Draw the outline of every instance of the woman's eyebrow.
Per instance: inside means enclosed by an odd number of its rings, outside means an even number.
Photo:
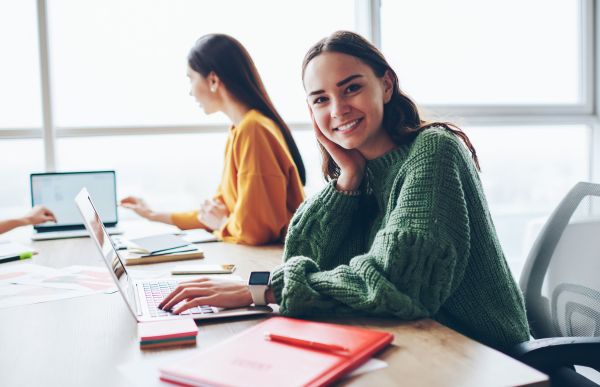
[[[336,84],[337,87],[343,86],[345,84],[357,78],[363,77],[363,75],[359,74],[354,74],[342,80],[337,83]]]
[[[361,74],[354,74],[336,83],[336,87],[338,87],[342,86],[346,84],[357,78],[360,78],[364,76]],[[320,89],[322,90],[317,90],[312,92],[307,95],[311,96],[319,94],[324,93],[324,90]]]

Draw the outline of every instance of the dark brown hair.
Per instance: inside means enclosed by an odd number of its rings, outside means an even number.
[[[233,96],[250,108],[255,109],[275,122],[282,134],[296,166],[303,186],[306,182],[306,175],[303,160],[289,128],[276,110],[268,95],[255,65],[249,54],[242,44],[232,37],[224,34],[207,34],[198,39],[188,55],[188,65],[195,71],[205,77],[213,71]]]
[[[360,60],[371,68],[377,77],[383,77],[388,71],[393,83],[393,91],[390,101],[385,104],[382,126],[389,134],[392,139],[397,145],[408,144],[422,131],[435,126],[442,127],[456,135],[463,141],[470,152],[478,170],[480,169],[476,152],[467,135],[459,128],[453,124],[446,122],[427,122],[421,118],[416,104],[405,94],[400,89],[397,75],[390,66],[381,52],[363,37],[355,33],[347,31],[337,31],[313,45],[304,57],[302,68],[302,76],[303,80],[308,63],[323,52],[335,52],[352,56]],[[340,169],[325,149],[319,144],[322,156],[322,171],[326,181],[339,177]]]

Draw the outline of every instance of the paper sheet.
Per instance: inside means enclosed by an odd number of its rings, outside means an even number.
[[[0,264],[0,285],[10,284],[20,279],[29,278],[43,278],[54,275],[58,275],[59,271],[55,269],[30,263],[30,261],[17,261],[13,262]]]
[[[211,233],[203,229],[192,229],[190,230],[185,230],[181,237],[183,239],[190,243],[198,243],[215,242],[219,240]]]
[[[92,292],[80,291],[66,289],[50,288],[35,286],[12,284],[0,286],[0,309],[5,308],[24,305],[40,303],[83,296],[93,294]]]
[[[15,279],[11,282],[18,284],[34,286],[92,292],[101,292],[112,293],[117,290],[109,273],[105,268],[93,266],[71,266],[58,270],[53,274],[41,273],[35,273],[28,276],[23,276]]]
[[[100,292],[113,293],[116,289],[106,269],[92,266],[73,266],[61,269],[56,269],[21,261],[17,261],[0,265],[0,308],[4,308],[78,297],[93,294]]]

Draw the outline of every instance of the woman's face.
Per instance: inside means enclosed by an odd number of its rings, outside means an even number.
[[[341,53],[325,52],[312,59],[307,65],[304,75],[304,85],[307,95],[307,101],[318,126],[325,136],[330,140],[346,149],[357,149],[366,156],[376,154],[378,149],[386,148],[391,140],[381,125],[383,120],[384,104],[390,100],[392,92],[392,83],[388,74],[381,78],[377,77],[370,67],[355,57]]]
[[[211,86],[209,80],[194,70],[188,65],[187,70],[187,76],[190,82],[190,90],[189,94],[194,97],[196,101],[206,114],[210,114],[218,111],[217,104],[216,93],[211,90]]]

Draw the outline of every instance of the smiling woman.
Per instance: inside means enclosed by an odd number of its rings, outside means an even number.
[[[357,149],[367,157],[373,155],[385,153],[395,147],[388,132],[379,130],[382,124],[383,113],[380,109],[382,99],[386,105],[392,96],[393,84],[389,72],[379,79],[368,66],[354,57],[338,53],[324,53],[308,63],[305,70],[304,80],[305,86],[308,91],[310,110],[316,123],[328,139],[347,149]],[[320,79],[312,76],[323,72],[331,74],[330,78],[325,79],[324,85],[320,83]],[[364,114],[368,111],[379,111],[375,117],[378,121],[371,121],[373,116]]]
[[[321,128],[322,133],[329,140],[346,149],[356,149],[367,159],[372,159],[391,150],[397,145],[411,142],[420,131],[432,126],[441,126],[461,138],[471,152],[475,165],[480,168],[476,153],[467,136],[460,130],[447,123],[428,123],[420,118],[417,106],[409,97],[400,90],[397,75],[389,66],[379,51],[364,51],[360,41],[352,43],[352,38],[348,38],[348,43],[343,46],[344,50],[336,51],[336,40],[314,46],[305,57],[303,65],[303,78],[314,126]],[[345,190],[354,190],[358,181],[348,182],[348,175],[341,175],[341,170],[324,141],[320,141],[323,159],[323,173],[326,180],[337,179],[337,184]],[[313,74],[331,73],[331,77],[323,79]],[[366,116],[367,110],[373,113]]]
[[[302,204],[291,221],[285,245],[284,263],[272,273],[270,286],[263,297],[255,297],[246,285],[213,282],[205,278],[181,285],[160,304],[166,309],[185,301],[175,312],[179,313],[195,305],[240,306],[266,301],[279,303],[281,314],[296,316],[341,315],[393,316],[402,321],[430,317],[495,348],[504,349],[529,338],[529,331],[521,294],[510,273],[492,223],[477,171],[477,158],[468,138],[463,132],[444,123],[427,123],[421,119],[415,104],[400,90],[396,74],[379,51],[358,34],[342,31],[321,40],[308,51],[303,64],[303,79],[313,120],[315,134],[325,156],[325,175],[331,181],[323,190]]]

